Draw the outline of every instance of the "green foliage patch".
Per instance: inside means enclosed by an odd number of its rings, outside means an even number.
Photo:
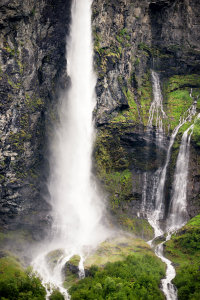
[[[178,289],[178,295],[179,299],[184,300],[199,300],[200,298],[200,263],[197,264],[189,265],[180,268],[177,275],[173,281],[173,282],[176,286]]]
[[[147,254],[141,257],[133,255],[126,258],[125,261],[120,261],[112,263],[107,263],[103,270],[97,270],[93,277],[88,277],[73,285],[69,290],[72,300],[78,300],[83,299],[87,300],[92,299],[97,299],[101,300],[105,299],[134,300],[143,300],[164,299],[164,296],[158,288],[160,280],[165,274],[163,264],[155,257],[154,257]]]
[[[197,119],[194,126],[193,133],[193,139],[199,147],[200,145],[200,119]]]
[[[200,80],[197,74],[187,75],[183,76],[177,75],[171,77],[164,85],[164,96],[165,94],[164,104],[165,110],[169,118],[170,125],[170,130],[173,130],[179,123],[180,116],[184,117],[184,115],[190,106],[192,105],[193,101],[192,97],[190,97],[191,87],[196,87],[200,86]],[[182,126],[179,131],[183,132],[192,124],[188,122]],[[194,97],[198,97],[198,89],[195,89],[192,95]],[[197,105],[197,112],[198,110],[199,102],[198,100]]]
[[[191,74],[193,75],[185,75],[181,76],[179,75],[175,75],[170,78],[167,86],[167,90],[165,90],[169,93],[174,91],[178,89],[180,89],[186,87],[199,87],[200,85],[200,79],[199,75],[195,74]]]
[[[5,254],[6,255],[0,258],[0,299],[4,299],[21,300],[31,299],[36,300],[45,300],[46,293],[45,289],[42,285],[40,279],[33,273],[30,274],[28,268],[26,273],[24,273],[18,259],[11,255]]]
[[[64,297],[58,290],[54,290],[56,291],[52,291],[54,292],[50,295],[49,300],[64,300]]]
[[[200,293],[200,284],[199,286],[200,278],[200,223],[200,214],[189,221],[184,227],[174,234],[172,236],[171,240],[166,243],[166,254],[168,258],[177,264],[176,267],[177,274],[173,282],[177,286],[178,290],[178,295],[179,299],[188,300],[198,300]]]
[[[149,111],[153,97],[152,87],[151,78],[151,74],[149,70],[145,73],[143,77],[141,86],[138,90],[138,92],[140,96],[140,112],[143,124],[146,126],[148,122],[149,116]]]
[[[192,104],[193,103],[193,99],[190,97],[190,93],[188,89],[183,89],[185,90],[177,90],[172,92],[168,94],[168,100],[167,113],[170,117],[170,123],[172,128],[173,128],[179,124],[179,122],[180,116],[184,115],[184,114],[187,110]]]
[[[154,231],[153,229],[147,220],[138,218],[131,218],[124,214],[125,215],[121,214],[123,215],[119,215],[118,219],[118,223],[122,225],[124,229],[130,232],[134,232],[137,236],[139,236],[148,240],[153,239],[154,235]]]
[[[108,174],[105,175],[105,184],[107,188],[107,190],[110,194],[110,198],[111,204],[113,208],[118,207],[118,206],[121,202],[122,201],[128,201],[132,200],[132,175],[131,173],[128,169],[122,172],[116,172]]]

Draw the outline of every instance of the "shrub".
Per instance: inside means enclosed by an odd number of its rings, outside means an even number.
[[[88,277],[75,284],[68,290],[71,295],[71,300],[81,300],[79,299],[92,300],[112,299],[121,300],[152,300],[154,299],[159,300],[164,299],[164,296],[159,289],[159,283],[161,278],[164,277],[164,269],[160,261],[155,257],[148,255],[140,256],[132,255],[127,257],[124,261],[119,261],[112,263],[107,263],[104,269],[96,271],[94,277]]]
[[[64,300],[64,296],[61,294],[62,293],[57,290],[54,290],[50,297],[49,296],[49,300]]]

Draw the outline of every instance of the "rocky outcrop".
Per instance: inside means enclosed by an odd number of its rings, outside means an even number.
[[[157,67],[154,63],[154,68],[156,67],[163,71],[164,76],[168,77],[177,74],[188,74],[198,72],[200,67],[200,36],[199,32],[200,22],[199,14],[200,6],[199,2],[186,0],[182,1],[176,0],[151,1],[145,0],[140,1],[120,0],[105,1],[99,0],[93,1],[93,23],[95,43],[95,54],[96,68],[98,73],[97,92],[97,107],[96,118],[97,124],[101,125],[108,122],[115,114],[115,110],[119,110],[124,108],[125,98],[128,98],[127,91],[134,93],[135,99],[139,114],[139,120],[141,123],[140,112],[140,95],[137,88],[142,86],[142,77],[153,64],[154,59],[157,58]],[[120,90],[124,95],[120,98]]]
[[[0,212],[1,216],[0,226],[5,229],[25,227],[31,231],[36,241],[45,236],[45,227],[49,222],[48,213],[52,208],[45,198],[48,194],[46,186],[48,175],[47,150],[47,143],[46,132],[55,118],[52,109],[58,97],[58,91],[66,88],[67,82],[66,77],[65,40],[70,20],[70,11],[71,1],[36,1],[32,0],[24,1],[3,0],[0,4],[0,91],[1,95],[0,118],[1,141],[0,148],[0,166],[1,172],[0,181],[1,185],[0,192]]]

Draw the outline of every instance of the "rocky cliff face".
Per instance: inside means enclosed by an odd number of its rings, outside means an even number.
[[[70,11],[71,1],[21,1],[3,0],[0,4],[0,91],[1,95],[0,116],[1,141],[0,148],[0,167],[1,171],[0,180],[1,184],[0,193],[0,212],[1,216],[0,226],[4,229],[16,229],[20,227],[25,227],[31,231],[36,240],[44,237],[46,225],[49,221],[47,215],[51,208],[49,203],[44,199],[48,192],[46,187],[48,175],[46,131],[51,127],[54,117],[52,109],[58,97],[58,91],[66,88],[67,82],[66,78],[65,45],[65,40],[70,21]]]
[[[200,6],[199,2],[186,0],[135,1],[123,0],[101,1],[95,0],[93,4],[93,25],[95,44],[95,67],[98,73],[97,92],[96,123],[99,128],[99,134],[96,145],[96,171],[109,195],[112,211],[118,211],[122,216],[125,212],[136,216],[141,207],[141,201],[144,191],[144,185],[148,193],[152,188],[153,182],[150,178],[156,178],[156,170],[163,166],[170,134],[179,121],[180,116],[187,110],[192,103],[189,93],[192,87],[194,98],[200,91],[199,73],[200,67],[200,20],[199,16]],[[158,70],[164,97],[163,104],[168,120],[164,120],[165,136],[162,148],[156,146],[154,132],[149,144],[146,131],[149,114],[150,105],[153,99],[150,69]],[[199,212],[199,189],[198,185],[199,163],[199,149],[192,146],[188,190],[188,210],[190,218]],[[165,192],[166,208],[169,204],[174,172],[182,133],[190,123],[181,129],[174,146],[167,174],[167,178]],[[197,113],[200,108],[198,101],[197,108]],[[125,178],[124,172],[130,175]],[[154,118],[153,125],[157,124]],[[178,106],[180,111],[175,111]],[[121,199],[119,196],[121,190]]]
[[[94,41],[95,67],[98,77],[96,89],[97,95],[97,103],[94,113],[98,133],[94,151],[95,169],[103,188],[108,195],[111,212],[117,213],[119,221],[128,227],[137,225],[143,227],[143,223],[130,223],[133,215],[136,217],[140,209],[145,178],[152,176],[164,162],[170,134],[178,121],[180,116],[191,104],[189,93],[191,87],[196,98],[200,88],[199,74],[200,64],[200,4],[198,0],[109,0],[94,0],[92,18]],[[49,169],[48,165],[49,149],[48,145],[52,132],[52,124],[57,120],[56,109],[60,93],[67,88],[69,80],[67,76],[65,55],[66,35],[69,29],[71,0],[47,0],[43,1],[35,0],[24,1],[2,0],[0,4],[0,91],[1,95],[0,116],[1,149],[0,156],[1,182],[0,198],[1,227],[11,229],[24,226],[33,233],[34,238],[38,240],[43,237],[51,220],[48,216],[51,206],[45,199],[49,199],[47,186]],[[157,144],[154,130],[150,140],[146,132],[152,98],[151,67],[159,71],[164,98],[163,105],[168,118],[164,121],[165,135],[161,149]],[[199,212],[199,164],[200,158],[198,148],[194,142],[191,148],[191,163],[188,190],[188,210],[191,217]],[[181,132],[173,151],[168,173],[168,179],[166,187],[166,199],[170,198],[173,173],[181,136]],[[198,102],[197,107],[199,112],[200,106]],[[124,217],[126,212],[129,218]],[[155,118],[153,124],[155,129]]]

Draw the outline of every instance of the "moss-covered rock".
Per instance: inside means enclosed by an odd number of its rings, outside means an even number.
[[[58,249],[54,250],[48,253],[45,257],[46,262],[49,268],[52,270],[55,268],[60,258],[64,255],[65,251],[62,249]]]
[[[134,253],[134,254],[139,256],[144,254],[147,253],[150,255],[154,256],[154,253],[150,247],[150,246],[140,239],[136,239],[130,235],[123,233],[119,233],[115,238],[115,236],[107,239],[107,240],[98,246],[86,259],[84,263],[84,265],[85,269],[89,270],[92,265],[96,265],[101,268],[103,268],[107,262],[113,262],[123,260],[129,255]]]

